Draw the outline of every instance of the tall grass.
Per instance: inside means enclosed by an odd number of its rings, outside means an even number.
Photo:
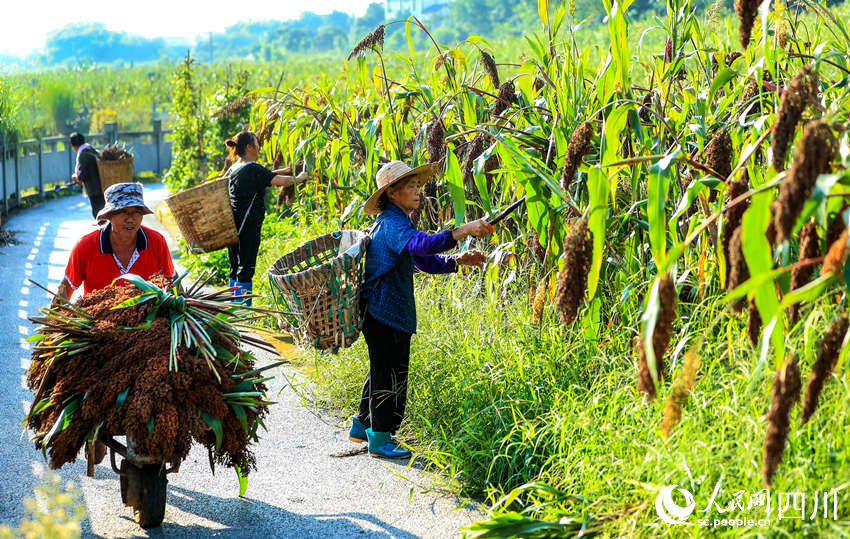
[[[657,519],[654,499],[661,486],[677,484],[693,493],[698,503],[697,511],[704,509],[718,480],[722,486],[716,503],[726,509],[737,491],[745,490],[744,501],[763,488],[760,473],[762,445],[772,371],[757,366],[739,320],[731,317],[713,335],[700,335],[696,328],[705,327],[722,309],[713,301],[683,304],[673,339],[691,343],[701,336],[708,337],[699,351],[703,364],[696,386],[684,408],[682,422],[667,440],[658,432],[668,386],[650,406],[635,388],[632,342],[640,322],[640,303],[636,298],[623,304],[620,323],[591,336],[561,327],[549,305],[540,324],[533,324],[521,280],[501,303],[488,300],[478,274],[467,276],[417,278],[418,330],[412,344],[408,409],[401,437],[464,493],[494,503],[515,488],[530,482],[544,482],[574,496],[547,507],[548,514],[590,514],[610,535],[633,534],[644,536],[710,533],[696,526],[696,515],[689,525],[674,529]],[[850,376],[846,373],[829,384],[825,404],[808,426],[800,427],[796,410],[782,467],[774,480],[773,492],[820,492],[849,486]],[[311,355],[306,361],[317,405],[335,407],[343,417],[356,410],[369,360],[362,340],[338,355]],[[779,520],[773,507],[771,527],[731,530],[738,533],[833,533],[847,529],[850,497],[845,489],[838,494],[838,521],[823,519],[801,521]],[[812,314],[798,352],[804,373],[812,366],[826,313]],[[763,518],[763,507],[728,514],[735,517]],[[680,346],[669,372],[678,376],[685,347]],[[714,509],[698,518],[727,518]]]

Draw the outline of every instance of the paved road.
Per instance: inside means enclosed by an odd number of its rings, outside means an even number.
[[[105,460],[92,478],[85,477],[85,464],[82,458],[60,470],[60,476],[80,487],[88,518],[82,523],[83,536],[124,537],[390,537],[458,537],[458,528],[482,516],[469,506],[456,510],[463,501],[424,488],[438,485],[435,479],[413,467],[371,458],[363,454],[337,459],[329,455],[352,447],[343,429],[327,424],[301,405],[298,397],[285,380],[298,374],[288,369],[269,385],[276,402],[267,421],[269,430],[256,448],[258,471],[250,476],[247,494],[240,500],[234,472],[223,468],[211,475],[205,450],[195,447],[177,474],[170,476],[165,521],[160,529],[146,531],[134,525],[132,510],[121,505],[118,479]],[[29,344],[25,340],[33,328],[26,318],[48,302],[47,294],[27,282],[28,277],[55,290],[61,279],[70,248],[81,235],[93,229],[87,199],[75,196],[45,202],[10,218],[6,226],[17,233],[19,244],[0,248],[0,363],[3,375],[0,379],[0,502],[0,523],[16,525],[22,514],[22,499],[31,495],[48,469],[40,454],[21,432],[20,424],[33,397],[25,386],[25,371],[29,362]],[[147,203],[153,207],[167,194],[158,184],[145,187]],[[159,226],[154,220],[145,225]]]

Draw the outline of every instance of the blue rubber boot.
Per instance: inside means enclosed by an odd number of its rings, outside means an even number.
[[[366,429],[368,441],[368,449],[370,456],[378,458],[409,458],[411,455],[411,451],[402,448],[392,440],[389,432],[375,432],[370,428]]]
[[[368,441],[366,429],[365,425],[359,420],[358,416],[351,416],[352,424],[349,433],[349,440],[353,442],[359,443],[363,443]]]
[[[234,292],[236,296],[250,295],[252,292],[252,282],[234,282],[234,284],[238,289]],[[243,300],[234,300],[240,302],[244,305],[248,307],[252,306],[252,298],[248,298]]]

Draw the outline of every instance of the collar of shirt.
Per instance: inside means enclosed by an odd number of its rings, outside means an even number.
[[[412,223],[409,216],[398,206],[394,203],[390,202],[385,210],[378,217],[378,221],[391,217],[397,218],[402,217],[406,219]]]
[[[78,155],[84,150],[87,148],[92,148],[92,146],[88,143],[83,143],[78,149],[77,153]]]
[[[109,237],[111,229],[111,223],[107,223],[100,231],[99,240],[100,252],[103,254],[114,254],[114,252]],[[143,228],[141,227],[137,230],[136,244],[136,249],[139,251],[146,249],[148,245],[148,240]]]

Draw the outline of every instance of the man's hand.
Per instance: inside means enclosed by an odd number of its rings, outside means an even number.
[[[78,178],[76,174],[73,174],[72,177],[73,182],[79,185],[82,185],[82,181]]]
[[[484,253],[477,249],[473,249],[464,252],[458,255],[455,260],[458,265],[477,266],[481,266],[486,260]]]

